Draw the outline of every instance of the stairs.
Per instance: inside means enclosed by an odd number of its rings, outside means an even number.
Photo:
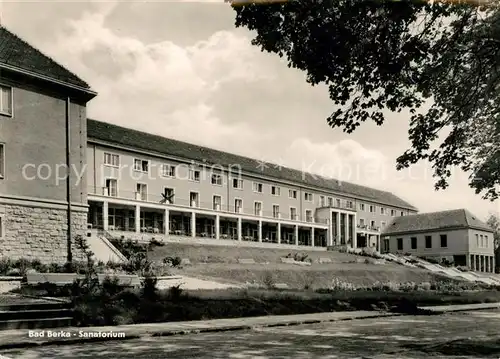
[[[53,301],[42,299],[35,299],[18,296],[17,298],[0,298],[0,330],[23,329],[36,329],[49,328],[66,327],[71,326],[73,318],[73,310],[70,303],[65,302]]]

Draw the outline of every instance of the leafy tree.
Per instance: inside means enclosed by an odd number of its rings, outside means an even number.
[[[486,224],[494,230],[494,243],[495,249],[498,249],[500,245],[500,218],[496,215],[494,214],[490,214],[487,220]]]
[[[496,1],[487,2],[455,1],[439,2],[396,0],[296,0],[262,3],[254,3],[228,0],[236,13],[236,27],[245,27],[257,33],[251,43],[266,51],[287,58],[288,66],[304,71],[311,85],[326,84],[335,109],[326,121],[332,127],[339,127],[349,134],[368,119],[381,126],[385,121],[385,113],[409,111],[409,132],[410,148],[397,158],[396,168],[400,170],[425,159],[433,165],[436,190],[446,188],[453,169],[457,166],[470,173],[470,186],[485,199],[493,200],[499,197],[500,171],[500,12]]]

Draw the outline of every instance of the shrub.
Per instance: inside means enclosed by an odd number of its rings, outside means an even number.
[[[332,281],[330,289],[335,291],[336,290],[340,290],[344,291],[347,290],[355,290],[358,288],[352,283],[350,283],[342,280],[338,278],[333,278]]]
[[[272,289],[275,288],[276,282],[275,284],[275,279],[272,273],[270,272],[266,272],[264,275],[263,279],[263,283],[268,289]]]
[[[179,257],[172,257],[168,256],[163,259],[163,263],[171,267],[178,267],[181,265],[182,261],[183,260]]]

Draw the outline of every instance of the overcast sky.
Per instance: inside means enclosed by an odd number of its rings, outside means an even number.
[[[276,56],[263,53],[249,43],[253,34],[246,30],[234,28],[234,14],[229,6],[215,2],[108,2],[45,1],[36,3],[19,0],[15,2],[4,1],[0,6],[2,22],[8,28],[88,82],[99,94],[88,106],[88,116],[95,119],[268,161],[390,191],[413,204],[422,212],[461,208],[467,208],[484,219],[491,212],[499,212],[499,204],[483,200],[468,187],[466,174],[456,169],[449,190],[434,192],[431,167],[423,163],[403,172],[395,171],[395,160],[408,146],[408,115],[390,113],[388,122],[381,127],[368,122],[351,135],[328,127],[325,119],[334,109],[325,88],[308,86],[301,72],[289,68]]]

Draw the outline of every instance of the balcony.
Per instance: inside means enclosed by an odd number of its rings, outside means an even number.
[[[244,202],[241,206],[237,206],[233,203],[215,203],[211,200],[207,201],[201,201],[205,197],[201,196],[198,199],[190,198],[188,192],[185,197],[181,197],[174,194],[166,200],[164,196],[160,193],[156,194],[148,193],[147,198],[142,196],[136,191],[127,191],[121,190],[113,196],[109,196],[108,188],[90,186],[87,194],[97,196],[113,197],[119,200],[131,201],[130,205],[143,202],[156,205],[160,208],[167,207],[191,210],[197,209],[209,211],[216,213],[239,214],[257,219],[267,219],[285,221],[289,221],[298,223],[325,224],[329,223],[327,219],[318,219],[313,216],[301,217],[295,213],[289,216],[273,210],[271,208],[267,211],[252,206],[246,207]]]
[[[343,204],[341,203],[340,205],[335,203],[333,204],[323,204],[325,203],[320,204],[318,208],[329,208],[345,210],[356,212],[356,207],[354,201],[351,207],[347,203]]]

